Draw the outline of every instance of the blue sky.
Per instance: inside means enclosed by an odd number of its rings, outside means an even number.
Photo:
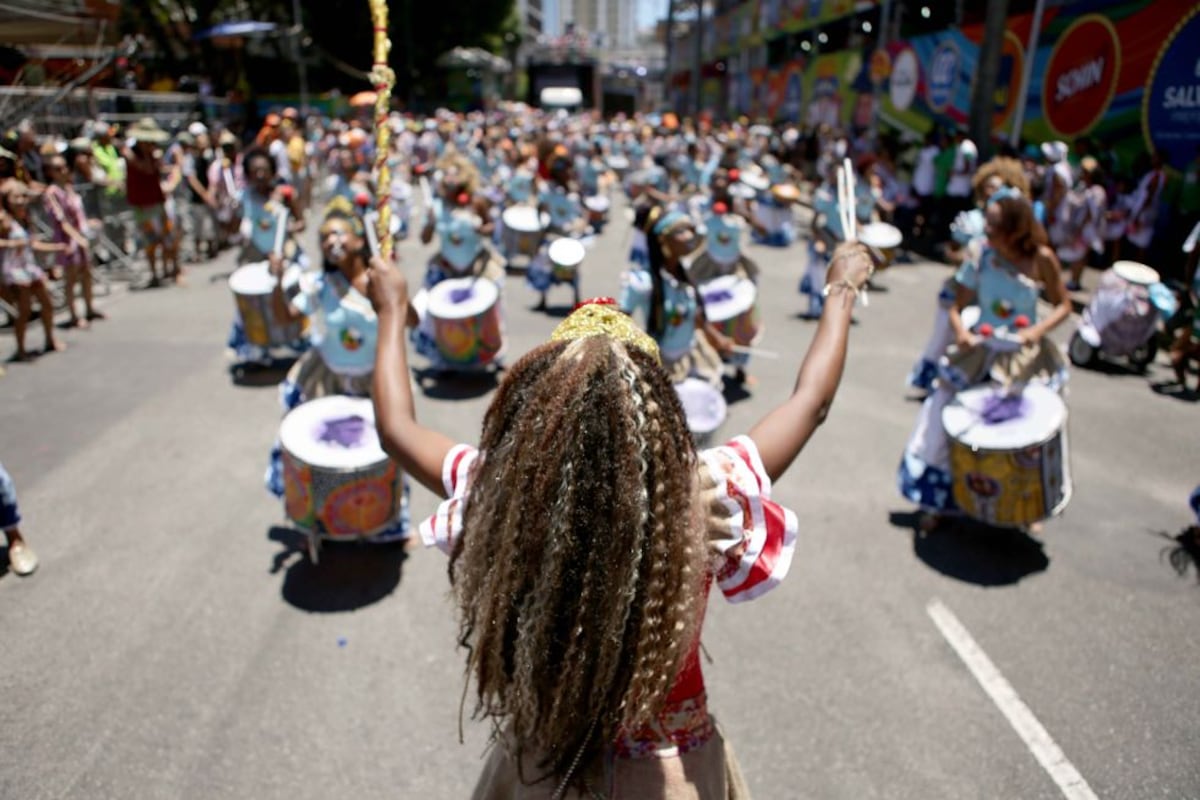
[[[637,4],[637,23],[639,28],[650,27],[659,19],[664,18],[667,6],[667,0],[636,0]]]

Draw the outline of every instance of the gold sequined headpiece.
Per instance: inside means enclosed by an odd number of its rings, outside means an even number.
[[[643,351],[661,363],[661,357],[657,343],[634,323],[631,317],[620,310],[613,298],[597,298],[580,303],[573,312],[557,326],[551,335],[551,341],[572,341],[598,335],[608,336]]]

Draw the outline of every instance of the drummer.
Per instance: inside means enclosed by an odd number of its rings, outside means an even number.
[[[575,303],[579,303],[579,270],[572,271],[570,279],[564,279],[555,273],[548,254],[548,243],[560,237],[579,238],[587,232],[587,220],[580,202],[579,189],[568,152],[564,146],[558,145],[549,161],[547,187],[540,195],[540,211],[550,216],[544,246],[527,270],[526,277],[528,284],[541,294],[540,302],[534,310],[546,310],[547,291],[555,285],[569,282],[573,290]]]
[[[619,307],[626,313],[632,315],[643,314],[646,330],[660,346],[664,366],[675,384],[692,377],[701,379],[718,389],[722,387],[724,370],[722,358],[734,355],[734,342],[712,326],[705,318],[702,301],[683,265],[683,259],[698,248],[699,242],[691,218],[677,211],[667,211],[656,205],[640,210],[633,225],[646,233],[649,266],[645,269],[633,269],[623,275]]]
[[[478,174],[468,159],[452,154],[442,159],[439,197],[435,199],[421,234],[422,244],[428,244],[437,235],[439,249],[428,263],[423,285],[427,291],[448,278],[477,277],[491,280],[502,290],[505,272],[504,262],[485,242],[492,232],[491,203],[478,192]],[[436,341],[432,317],[425,313],[411,333],[413,346],[437,368],[447,367]],[[503,293],[499,300],[503,316]]]
[[[299,214],[291,187],[277,182],[275,161],[264,148],[254,147],[246,151],[242,160],[246,178],[246,186],[240,196],[242,217],[239,228],[242,244],[238,257],[238,265],[265,261],[275,250],[278,242],[282,241],[282,256],[284,263],[295,263],[303,266],[308,262],[295,237],[305,229],[304,217]],[[235,315],[227,342],[240,362],[269,362],[270,354],[262,348],[249,343],[241,316]],[[281,232],[279,224],[284,224],[287,228]]]
[[[429,244],[437,234],[439,250],[429,261],[423,285],[428,290],[447,278],[480,275],[501,284],[504,274],[504,263],[482,243],[492,235],[494,224],[491,217],[491,203],[480,192],[478,173],[468,159],[453,153],[440,161],[441,177],[438,194],[430,208],[420,237],[422,244]]]
[[[335,198],[326,209],[319,233],[324,266],[321,273],[313,277],[305,276],[289,290],[284,288],[284,260],[275,254],[270,255],[271,272],[277,279],[273,300],[275,315],[293,321],[305,316],[310,317],[312,346],[292,367],[280,388],[280,398],[284,414],[308,401],[327,396],[369,397],[371,393],[377,335],[377,319],[367,296],[369,254],[364,226],[352,205],[343,198]],[[283,497],[285,490],[281,443],[277,440],[272,448],[266,478],[267,489],[278,497]],[[407,482],[401,512],[393,526],[373,537],[370,541],[383,542],[404,539],[408,536]]]
[[[1022,386],[1034,380],[1061,391],[1067,377],[1065,362],[1047,334],[1068,318],[1073,308],[1062,278],[1061,266],[1029,201],[1017,191],[1005,190],[993,194],[985,213],[986,244],[977,243],[956,276],[956,300],[948,315],[958,345],[941,363],[937,389],[925,399],[899,466],[898,485],[902,495],[922,507],[921,529],[932,530],[944,515],[958,511],[951,490],[947,436],[941,424],[942,411],[958,391],[990,381],[1009,386]],[[1001,354],[985,344],[985,333],[1017,338],[1021,349]],[[965,327],[961,311],[971,304],[980,306],[980,321],[973,330]],[[1037,319],[1038,297],[1042,291],[1054,309],[1043,319]]]
[[[984,209],[989,199],[1002,188],[1030,199],[1030,188],[1027,176],[1021,163],[1013,158],[996,157],[981,165],[973,177],[972,184],[978,207],[960,214],[950,226],[953,242],[947,255],[952,264],[961,264],[972,245],[980,244],[986,239]],[[958,294],[955,280],[952,275],[943,282],[938,294],[933,330],[922,354],[908,376],[907,383],[911,388],[927,392],[932,390],[937,374],[937,363],[955,338],[949,320],[949,310]],[[1035,218],[1040,222],[1042,218],[1040,200],[1033,203]]]

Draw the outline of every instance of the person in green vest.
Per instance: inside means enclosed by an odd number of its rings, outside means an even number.
[[[92,147],[93,159],[98,171],[102,173],[106,192],[110,195],[118,195],[124,193],[125,175],[125,164],[119,149],[113,141],[115,127],[101,120],[95,122],[93,126],[94,143]]]

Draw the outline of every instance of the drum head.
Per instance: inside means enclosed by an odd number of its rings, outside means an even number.
[[[755,191],[758,192],[766,191],[770,186],[770,179],[765,175],[760,173],[750,172],[742,172],[739,176],[739,181]]]
[[[896,227],[887,223],[877,222],[862,226],[859,230],[858,241],[869,247],[884,249],[890,249],[898,247],[903,242],[903,236],[900,230]]]
[[[981,309],[977,306],[967,306],[961,310],[960,315],[964,327],[968,330],[974,330],[981,317]]]
[[[1132,261],[1124,260],[1115,262],[1112,266],[1112,272],[1129,283],[1148,286],[1159,283],[1161,279],[1159,273],[1147,265]]]
[[[313,400],[295,408],[284,418],[280,430],[280,444],[290,454],[311,466],[329,469],[355,469],[379,463],[387,458],[379,442],[376,430],[372,403],[370,399],[339,396],[331,396]]]
[[[419,319],[423,320],[428,315],[429,295],[429,291],[423,287],[413,296],[410,302],[417,314]]]
[[[729,192],[731,196],[741,199],[752,199],[756,197],[756,191],[748,185],[739,182],[734,184],[729,187]]]
[[[276,281],[270,273],[269,262],[264,261],[244,265],[233,272],[229,279],[229,285],[232,292],[238,295],[263,295],[270,294],[274,289]],[[295,265],[285,268],[283,284],[288,287],[298,282],[303,271]]]
[[[490,280],[482,278],[460,278],[445,280],[433,287],[429,292],[428,309],[430,314],[439,319],[466,319],[478,316],[496,304],[499,298],[499,291],[495,283]]]
[[[617,155],[609,157],[608,161],[608,166],[615,171],[627,170],[630,166],[629,160],[622,156]]]
[[[598,195],[585,198],[584,203],[585,207],[592,212],[601,213],[607,212],[610,207],[610,202],[609,198]]]
[[[543,226],[540,221],[537,209],[529,206],[520,205],[511,207],[505,210],[502,215],[502,220],[506,228],[520,232],[528,233],[540,231]]]
[[[734,275],[729,275],[716,278],[700,286],[699,290],[704,302],[705,317],[712,322],[719,323],[733,318],[751,309],[755,303],[757,292],[756,286],[750,281]]]
[[[547,253],[551,261],[555,264],[564,267],[574,267],[581,263],[585,255],[585,247],[580,241],[565,237],[556,240],[550,244]]]
[[[943,409],[942,424],[949,437],[973,449],[996,451],[1018,450],[1045,442],[1064,426],[1066,419],[1066,406],[1053,390],[1041,385],[1028,385],[1020,395],[1004,401],[1014,403],[1012,418],[991,425],[984,417],[985,412],[1001,400],[1002,392],[995,386],[982,386],[960,392],[954,400]]]
[[[716,431],[723,423],[727,415],[727,404],[721,392],[705,381],[697,378],[688,378],[674,387],[684,409],[689,429],[694,434],[710,434]]]

